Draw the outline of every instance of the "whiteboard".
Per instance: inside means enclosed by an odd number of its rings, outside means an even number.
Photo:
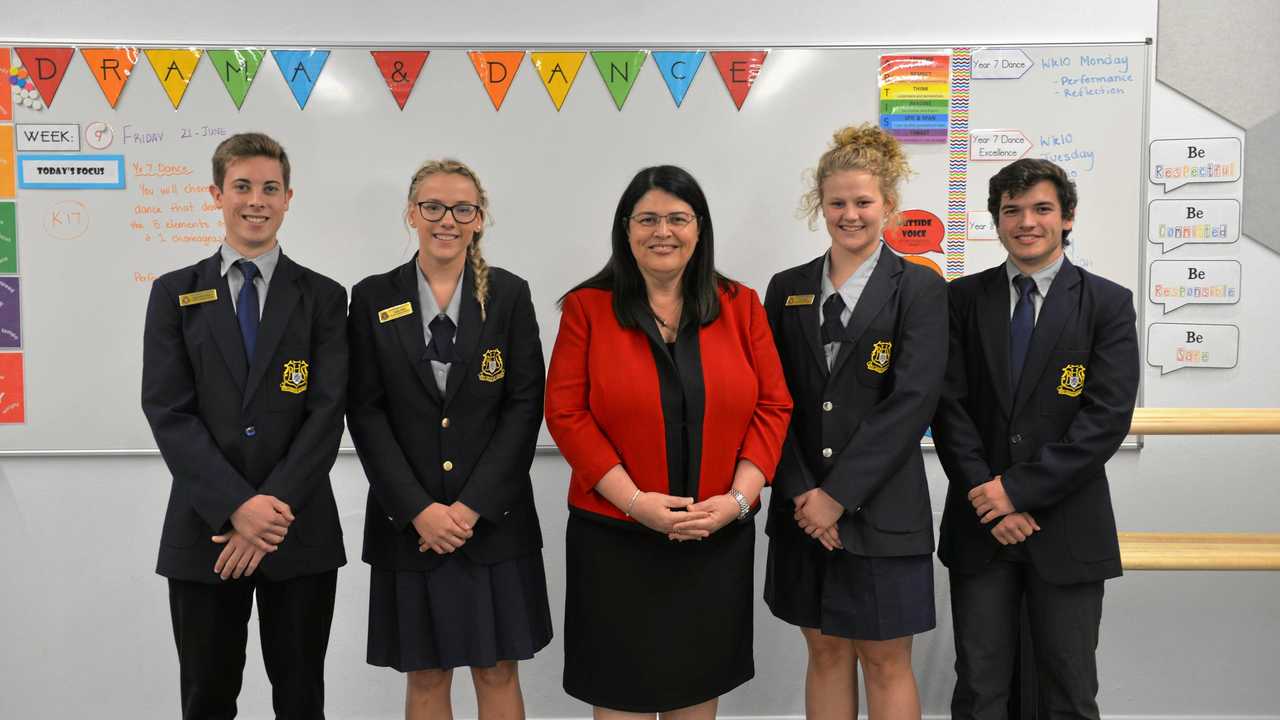
[[[882,53],[974,53],[978,48],[773,47],[741,110],[736,108],[710,56],[704,60],[680,106],[676,105],[652,57],[646,60],[621,111],[588,55],[561,109],[556,109],[527,55],[500,110],[495,110],[465,51],[479,48],[433,47],[405,108],[399,110],[366,47],[334,47],[303,111],[269,54],[239,111],[205,57],[198,67],[179,109],[174,110],[151,68],[142,60],[113,110],[77,53],[49,110],[14,109],[14,123],[109,124],[116,140],[101,153],[124,155],[125,188],[113,190],[17,190],[18,272],[0,279],[19,286],[26,422],[0,426],[0,453],[155,451],[139,403],[142,324],[152,278],[215,253],[220,215],[208,202],[209,156],[224,134],[256,129],[281,140],[292,158],[294,198],[279,237],[285,254],[347,286],[406,261],[417,245],[401,221],[409,177],[424,158],[458,157],[477,170],[490,196],[493,221],[482,244],[489,261],[529,280],[548,357],[559,325],[555,299],[606,262],[613,209],[626,183],[640,167],[671,162],[691,170],[709,196],[720,270],[762,292],[772,274],[817,256],[829,243],[824,230],[811,231],[795,213],[806,179],[834,130],[849,123],[876,122],[879,109],[877,71]],[[1145,115],[1148,90],[1148,44],[1010,46],[1031,59],[1030,70],[1018,79],[971,80],[968,130],[1017,130],[1030,141],[1029,155],[1060,160],[1079,184],[1080,204],[1069,254],[1074,262],[1134,289],[1139,288]],[[985,212],[987,179],[1005,163],[953,158],[955,148],[945,144],[907,146],[915,176],[904,186],[903,209],[925,209],[946,221],[958,202],[980,219]],[[997,264],[1005,254],[996,240],[967,240],[962,227],[952,234],[952,268],[967,273]],[[163,179],[143,174],[162,165],[190,173]],[[923,254],[941,268],[947,267],[944,253]],[[64,221],[75,211],[78,232],[69,232]],[[1069,92],[1084,84],[1105,92]],[[952,128],[962,119],[952,106]]]

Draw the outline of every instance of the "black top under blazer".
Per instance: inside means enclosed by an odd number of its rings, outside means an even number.
[[[258,494],[270,494],[289,504],[296,518],[279,549],[265,556],[257,572],[271,581],[332,570],[345,564],[342,534],[329,476],[342,435],[348,359],[345,333],[346,293],[341,285],[280,255],[263,307],[255,354],[249,363],[218,252],[201,262],[166,274],[154,281],[147,310],[143,349],[142,404],[160,451],[173,476],[156,571],[169,578],[218,583],[213,567],[224,546],[210,541],[212,535],[230,530],[230,516],[242,503]],[[181,306],[181,295],[216,289],[216,300]],[[293,377],[304,362],[305,380]]]
[[[966,496],[970,489],[1002,473],[1004,488],[1016,511],[1030,512],[1041,528],[1024,543],[1038,574],[1049,583],[1066,584],[1114,578],[1122,573],[1116,529],[1105,466],[1129,431],[1139,380],[1139,361],[1132,291],[1079,268],[1065,258],[1040,309],[1016,394],[1009,379],[1010,283],[1004,264],[950,283],[951,344],[947,378],[934,423],[934,436],[949,485],[940,532],[939,557],[950,569],[974,574],[988,564],[1000,547],[987,526],[982,525]],[[1077,367],[1083,366],[1083,382],[1076,393]]]
[[[829,372],[820,335],[820,305],[824,256],[773,276],[764,302],[795,406],[774,484],[766,528],[771,535],[776,522],[795,522],[793,497],[819,486],[847,509],[837,525],[846,552],[872,557],[929,554],[933,552],[933,522],[920,442],[935,408],[946,365],[947,284],[933,271],[908,263],[884,248],[846,326],[853,340],[843,342]],[[890,343],[887,367],[872,360],[878,343]],[[787,305],[788,297],[811,296],[805,304]]]
[[[426,351],[417,281],[417,257],[387,273],[367,277],[353,288],[349,322],[351,353],[348,423],[370,485],[366,511],[363,559],[376,568],[391,570],[428,570],[444,559],[434,551],[420,552],[412,521],[429,503],[461,501],[481,515],[472,537],[457,551],[475,562],[491,564],[540,550],[542,541],[529,474],[543,413],[544,363],[538,327],[527,282],[500,268],[490,267],[486,318],[482,323],[470,263],[464,271],[454,352],[459,359],[450,367],[444,396],[439,392]],[[410,303],[413,313],[381,322],[379,311]],[[501,372],[495,372],[494,359],[500,359]]]

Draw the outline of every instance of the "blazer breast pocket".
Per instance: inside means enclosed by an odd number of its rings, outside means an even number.
[[[1053,415],[1075,413],[1081,405],[1081,398],[1089,382],[1088,373],[1089,350],[1055,350],[1051,355],[1039,388],[1037,389],[1041,414]]]
[[[504,347],[482,347],[474,363],[467,363],[463,371],[473,374],[477,381],[472,387],[477,393],[486,395],[503,393],[505,386],[505,382],[507,374],[507,355]]]
[[[289,411],[304,408],[313,373],[316,369],[311,364],[309,355],[303,352],[287,353],[278,354],[274,365],[268,367],[265,380],[268,399],[268,408],[272,411]]]
[[[884,384],[891,371],[894,358],[894,339],[890,333],[878,333],[873,329],[868,331],[855,347],[848,362],[854,365],[857,377],[862,383],[870,387],[879,387]]]

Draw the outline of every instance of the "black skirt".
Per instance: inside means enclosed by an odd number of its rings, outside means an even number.
[[[755,524],[732,522],[705,540],[677,543],[644,528],[623,526],[572,514],[566,532],[567,576],[564,636],[565,651],[564,688],[569,695],[595,706],[630,712],[662,712],[695,705],[720,696],[754,676],[752,649],[752,583]]]
[[[431,571],[394,571],[371,568],[368,653],[367,662],[372,665],[393,668],[402,672],[463,667],[491,667],[500,661],[529,659],[552,640],[552,627],[543,562],[539,552],[490,565],[477,564],[456,551]]]
[[[774,616],[795,626],[821,629],[822,634],[859,640],[885,640],[917,634],[931,630],[936,626],[932,554],[897,557],[866,557],[840,550],[828,551],[817,541],[805,535],[791,517],[775,517],[775,528],[769,544],[764,596]]]

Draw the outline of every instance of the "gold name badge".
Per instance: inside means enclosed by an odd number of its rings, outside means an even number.
[[[182,294],[179,297],[179,305],[182,307],[215,301],[217,300],[217,289],[209,289],[190,293]]]
[[[379,323],[385,323],[413,313],[412,303],[406,301],[405,303],[381,310],[378,314]]]
[[[785,304],[787,307],[796,306],[803,306],[812,305],[816,296],[812,294],[806,294],[804,295],[791,295],[787,297]]]

